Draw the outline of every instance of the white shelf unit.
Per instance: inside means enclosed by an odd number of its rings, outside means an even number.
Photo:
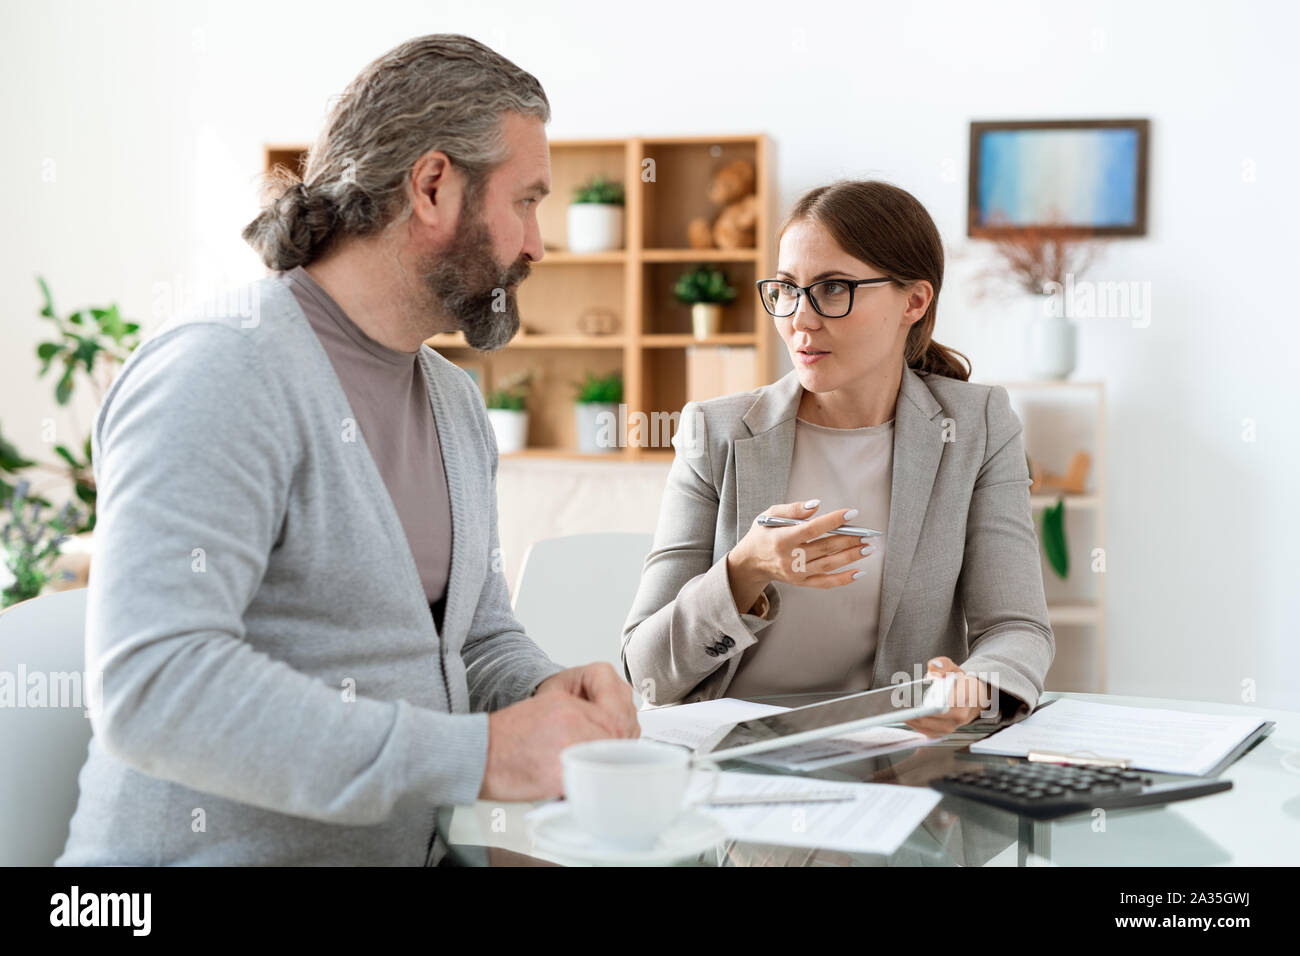
[[[1025,450],[1039,469],[1058,474],[1065,471],[1074,452],[1082,449],[1091,456],[1084,494],[1036,493],[1030,495],[1035,525],[1041,537],[1042,512],[1063,497],[1069,569],[1066,580],[1059,579],[1039,547],[1049,616],[1056,640],[1056,657],[1046,679],[1046,690],[1103,693],[1107,690],[1107,633],[1106,572],[1094,571],[1094,549],[1100,548],[1103,560],[1109,561],[1106,539],[1107,490],[1107,424],[1104,383],[1096,381],[1017,380],[987,382],[1005,387],[1022,424]]]

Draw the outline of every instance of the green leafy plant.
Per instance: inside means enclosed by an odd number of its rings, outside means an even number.
[[[1064,520],[1065,503],[1061,498],[1056,504],[1045,509],[1043,513],[1041,538],[1045,554],[1054,572],[1062,579],[1066,579],[1069,572],[1069,562]]]
[[[674,285],[674,293],[679,302],[686,304],[727,304],[734,300],[737,294],[736,289],[730,285],[725,272],[700,264],[696,269],[682,274]]]
[[[578,204],[605,204],[623,206],[625,201],[624,187],[620,183],[609,181],[605,177],[596,175],[585,185],[575,188],[573,203]]]
[[[16,478],[18,473],[35,465],[37,463],[22,456],[14,445],[5,439],[0,432],[0,506],[9,500],[15,486],[6,480],[6,476],[11,476]]]
[[[1040,538],[1044,552],[1053,571],[1062,579],[1067,579],[1069,571],[1068,546],[1064,521],[1064,499],[1059,497],[1056,505],[1046,508],[1043,513]],[[1032,476],[1032,465],[1026,452],[1027,473]]]
[[[527,399],[532,380],[532,371],[524,371],[511,376],[503,380],[500,386],[489,391],[486,404],[489,409],[524,411],[526,407]]]
[[[578,393],[576,400],[577,404],[620,404],[623,399],[623,381],[621,372],[616,372],[606,376],[597,376],[589,371],[582,383],[575,383]]]
[[[48,506],[42,501],[29,496],[30,483],[20,479],[8,499],[6,521],[0,532],[0,540],[5,552],[5,566],[10,579],[0,593],[0,606],[6,607],[37,596],[53,576],[52,565],[70,534],[81,523],[81,515],[70,501],[57,512],[42,520],[42,514]]]
[[[37,377],[43,377],[53,368],[58,368],[60,374],[54,391],[58,405],[66,405],[72,395],[75,382],[74,374],[82,369],[101,395],[111,382],[111,374],[139,344],[139,325],[123,318],[117,305],[112,304],[105,308],[91,308],[74,311],[63,317],[56,313],[48,286],[43,278],[38,276],[37,281],[44,299],[39,314],[54,323],[56,338],[37,345],[37,357],[43,362]]]
[[[39,315],[53,324],[53,337],[38,344],[35,355],[41,363],[38,378],[56,372],[55,399],[58,405],[67,407],[79,379],[85,379],[95,393],[96,405],[100,404],[118,369],[140,342],[139,325],[124,318],[116,304],[76,310],[64,316],[57,314],[49,288],[43,277],[36,276],[42,299]],[[11,496],[14,486],[4,480],[3,473],[11,474],[30,468],[54,470],[72,481],[75,495],[88,507],[82,525],[73,529],[74,533],[93,530],[96,519],[96,496],[90,437],[88,433],[83,441],[71,445],[62,443],[54,446],[54,451],[67,467],[55,467],[26,459],[12,445],[0,438],[0,504]],[[48,505],[45,499],[33,495],[30,500]]]

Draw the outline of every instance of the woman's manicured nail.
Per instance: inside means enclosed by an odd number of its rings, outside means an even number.
[[[864,555],[868,555],[874,553],[874,546],[869,545],[861,548],[861,553]]]
[[[844,520],[851,520],[855,518],[859,513],[859,509],[851,509],[844,514]]]
[[[806,509],[812,509],[817,507],[820,503],[820,499],[812,499],[812,500],[805,502],[803,506]]]
[[[866,544],[873,544],[872,539],[865,536],[860,539],[861,543]]]
[[[859,570],[854,573],[851,580],[857,580],[865,576],[866,572],[862,570]]]

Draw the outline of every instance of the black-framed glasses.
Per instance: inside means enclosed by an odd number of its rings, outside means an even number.
[[[756,283],[761,300],[768,313],[775,317],[787,317],[796,313],[800,295],[807,295],[816,312],[826,318],[836,318],[845,316],[852,310],[855,290],[858,286],[894,282],[893,277],[879,277],[864,280],[826,279],[801,287],[789,281],[776,279],[761,280]]]

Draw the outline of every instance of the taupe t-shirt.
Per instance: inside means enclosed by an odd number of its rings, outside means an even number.
[[[304,268],[297,267],[282,276],[296,297],[329,358],[346,394],[358,429],[378,468],[402,525],[428,601],[441,628],[441,612],[449,575],[452,533],[449,496],[437,428],[418,354],[392,350],[367,336]]]
[[[894,419],[876,426],[848,429],[832,428],[798,420],[786,501],[822,500],[815,515],[845,508],[859,508],[859,514],[848,523],[884,532],[873,540],[877,551],[837,570],[864,570],[866,576],[843,586],[826,589],[775,582],[781,601],[781,613],[759,636],[756,644],[746,650],[726,694],[730,697],[821,691],[854,692],[870,688],[877,639],[882,580],[892,489]]]

